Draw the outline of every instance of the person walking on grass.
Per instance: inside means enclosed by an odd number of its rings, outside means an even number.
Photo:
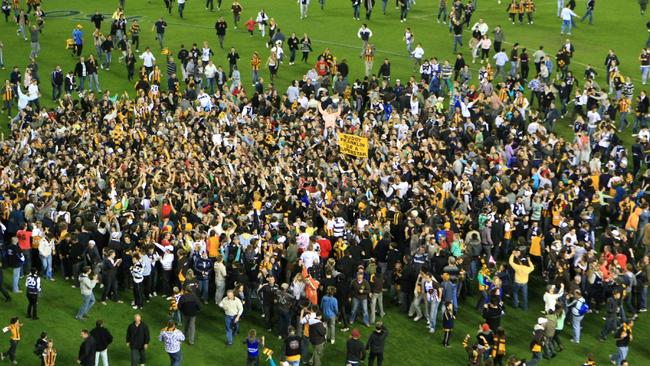
[[[377,360],[377,366],[382,366],[383,362],[383,357],[385,345],[386,340],[389,334],[388,329],[384,326],[382,322],[377,322],[375,326],[375,330],[370,335],[367,343],[365,348],[368,353],[368,366],[374,366],[374,361]]]
[[[173,320],[169,320],[166,327],[162,329],[158,337],[159,341],[163,342],[165,350],[170,358],[170,366],[181,366],[182,356],[181,345],[185,340],[185,335],[181,331],[176,328],[176,325]]]
[[[183,13],[185,6],[186,0],[177,0],[178,7],[178,11],[180,18],[183,18]]]
[[[346,358],[348,366],[358,366],[365,357],[365,348],[363,343],[360,339],[360,331],[354,327],[351,332],[350,338],[348,340],[346,344]]]
[[[219,304],[219,307],[223,309],[225,313],[226,341],[227,346],[231,346],[233,342],[233,335],[237,332],[240,318],[243,312],[243,305],[240,299],[234,295],[234,290],[228,290],[225,298],[223,298]]]
[[[94,366],[98,366],[101,358],[102,366],[109,366],[108,355],[108,348],[113,341],[113,337],[109,330],[105,328],[103,320],[96,320],[96,327],[90,331],[90,335],[94,338],[95,342],[95,349]]]
[[[27,317],[34,320],[38,320],[37,312],[37,308],[39,295],[41,291],[41,280],[38,274],[38,270],[32,266],[30,274],[26,278],[25,284],[27,300],[28,300]]]
[[[233,19],[234,29],[238,29],[238,24],[240,20],[242,11],[243,11],[243,8],[240,3],[236,0],[232,2],[231,10],[233,14]]]
[[[360,12],[361,0],[351,0],[352,5],[353,9],[353,19],[356,20],[360,20]]]
[[[146,362],[146,353],[150,340],[150,335],[148,326],[142,321],[140,314],[134,314],[134,321],[128,326],[126,334],[126,344],[130,349],[131,366],[144,366]]]
[[[242,343],[246,345],[247,351],[247,357],[246,366],[259,366],[259,361],[260,349],[264,349],[265,342],[264,337],[258,338],[257,334],[255,329],[251,329],[248,333],[248,337]]]
[[[167,25],[166,21],[164,21],[163,17],[160,17],[154,24],[153,28],[152,26],[152,31],[154,31],[155,29],[156,35],[156,39],[158,40],[161,51],[164,47],[163,43],[164,41],[164,34],[167,27]]]
[[[193,345],[195,341],[196,325],[196,318],[201,309],[201,303],[197,296],[192,292],[185,289],[178,302],[178,309],[182,315],[182,319],[184,327],[184,334],[187,336],[188,344]]]
[[[2,329],[3,333],[9,333],[10,339],[10,343],[9,348],[6,352],[0,353],[0,360],[4,360],[8,357],[12,364],[19,364],[16,360],[16,353],[18,345],[21,339],[21,329],[23,326],[18,317],[15,317],[10,319],[10,324]]]
[[[95,298],[93,290],[98,282],[92,274],[92,269],[89,265],[83,268],[82,272],[79,277],[79,281],[82,298],[82,304],[75,318],[78,320],[85,319],[87,314],[95,303]]]
[[[307,17],[310,1],[311,0],[298,0],[300,11],[300,19],[306,19]]]
[[[363,41],[362,49],[360,54],[362,57],[365,53],[366,48],[368,48],[369,43],[370,39],[373,35],[373,32],[366,26],[368,25],[364,23],[358,31],[357,33],[357,37]]]
[[[627,358],[630,343],[633,339],[632,330],[634,323],[633,319],[622,323],[620,327],[616,331],[615,339],[616,341],[617,353],[614,355],[610,355],[610,359],[611,363],[617,366],[622,366]]]
[[[593,21],[593,16],[595,5],[595,0],[588,0],[586,10],[584,14],[581,19],[581,24],[588,16],[589,20],[589,25],[592,25]]]
[[[560,17],[562,21],[561,32],[561,34],[564,34],[566,28],[567,32],[567,35],[571,35],[571,32],[573,24],[573,17],[577,18],[578,16],[572,9],[571,11],[570,5],[568,5],[564,8],[563,8],[560,14]]]
[[[96,342],[94,338],[86,328],[81,331],[82,344],[80,345],[77,360],[77,364],[84,366],[95,366],[96,350]]]
[[[572,317],[573,339],[572,337],[571,342],[579,344],[581,337],[581,323],[586,313],[588,312],[589,308],[580,290],[575,290],[574,294],[571,295],[572,300],[567,303],[567,307],[571,313]]]
[[[74,29],[72,33],[72,37],[74,42],[74,49],[75,53],[74,54],[78,57],[80,57],[83,49],[83,33],[82,28],[84,27],[80,24],[77,24],[76,28]],[[25,39],[26,41],[26,36]]]
[[[215,28],[221,49],[224,49],[224,40],[226,35],[227,27],[227,23],[223,17],[220,17],[216,23],[215,24]]]

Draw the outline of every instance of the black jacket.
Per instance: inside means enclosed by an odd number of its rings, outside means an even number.
[[[139,326],[136,326],[134,322],[129,325],[127,329],[126,342],[129,343],[130,348],[138,350],[144,349],[144,345],[149,344],[150,340],[150,336],[148,326],[142,321]]]
[[[372,353],[380,354],[384,352],[385,342],[389,334],[387,327],[382,327],[381,331],[374,330],[369,337],[369,338],[365,348]]]
[[[194,294],[190,293],[189,294],[185,294],[180,297],[178,305],[178,308],[184,316],[191,317],[195,316],[200,312],[201,306],[198,298]]]
[[[318,345],[323,344],[326,340],[326,336],[327,330],[322,322],[318,322],[309,325],[309,337],[311,345]]]
[[[364,359],[365,353],[363,342],[357,339],[351,338],[346,342],[346,361],[354,361],[358,362]]]
[[[106,350],[108,346],[112,343],[113,337],[108,329],[101,327],[97,327],[90,331],[91,336],[95,339],[95,344],[96,352],[98,352]]]
[[[92,336],[88,336],[81,344],[79,349],[78,358],[80,364],[84,366],[93,366],[95,362],[96,343],[94,338]]]

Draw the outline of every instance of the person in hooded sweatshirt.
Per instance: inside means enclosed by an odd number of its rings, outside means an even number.
[[[353,366],[360,365],[361,361],[365,358],[365,350],[364,345],[362,341],[360,341],[360,332],[356,327],[351,331],[351,335],[346,344],[346,356],[347,364]]]
[[[377,361],[377,366],[382,366],[385,343],[389,333],[388,329],[384,326],[381,321],[376,323],[375,329],[370,335],[365,348],[369,352],[368,363],[369,366],[373,366],[376,358]]]

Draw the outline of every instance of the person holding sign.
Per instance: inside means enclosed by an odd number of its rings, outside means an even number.
[[[323,110],[322,102],[318,104],[318,109],[322,116],[324,122],[324,126],[323,137],[327,138],[329,130],[335,128],[336,122],[339,116],[341,111],[340,107],[337,106],[336,110],[334,110],[333,105],[329,105]]]

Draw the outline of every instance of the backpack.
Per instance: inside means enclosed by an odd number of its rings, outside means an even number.
[[[584,316],[590,309],[589,305],[585,302],[583,302],[581,306],[578,308],[578,312],[579,316]]]

